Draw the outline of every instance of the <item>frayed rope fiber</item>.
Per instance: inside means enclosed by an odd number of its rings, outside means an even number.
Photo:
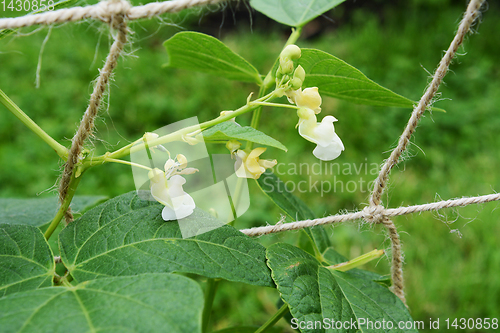
[[[118,14],[122,16],[127,20],[134,20],[144,18],[150,18],[167,13],[177,12],[191,7],[215,4],[223,2],[228,0],[177,0],[151,3],[141,6],[132,7],[128,1],[122,0],[116,1],[102,1],[95,5],[80,7],[65,8],[38,14],[28,15],[16,18],[4,18],[0,19],[0,29],[11,29],[31,26],[36,25],[46,25],[83,20],[91,18],[100,20],[106,23],[110,23],[112,17]]]

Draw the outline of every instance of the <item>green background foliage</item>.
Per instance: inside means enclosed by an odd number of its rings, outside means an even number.
[[[211,11],[197,9],[166,17],[164,23],[155,20],[133,23],[133,44],[119,63],[92,143],[100,153],[136,139],[145,132],[196,115],[202,122],[245,103],[249,91],[257,92],[256,86],[179,69],[161,68],[168,58],[162,43],[183,27],[214,35],[264,73],[272,66],[290,30],[240,6],[226,9],[224,16]],[[491,1],[476,35],[469,36],[459,56],[441,88],[442,99],[434,105],[448,111],[429,114],[422,120],[403,163],[393,171],[384,204],[391,207],[429,202],[434,200],[491,193],[499,189],[500,141],[497,132],[500,125],[498,114],[500,83],[498,32],[500,28],[498,3]],[[395,218],[403,243],[407,299],[414,319],[457,317],[498,317],[500,251],[496,248],[500,231],[497,203]],[[464,1],[414,1],[401,3],[382,1],[347,1],[325,16],[306,25],[298,46],[321,49],[353,65],[377,83],[413,100],[419,98],[440,58],[450,42],[464,7]],[[269,148],[262,157],[285,162],[304,162],[304,169],[281,164],[279,177],[291,186],[303,180],[309,182],[328,180],[337,188],[326,193],[295,193],[308,204],[318,217],[344,210],[361,209],[368,196],[366,183],[375,177],[373,170],[388,156],[409,116],[409,110],[357,105],[324,96],[322,115],[330,114],[340,119],[335,128],[347,149],[334,163],[319,163],[311,154],[313,145],[299,137],[294,127],[298,119],[291,110],[276,109],[263,112],[260,129],[284,144],[289,152]],[[0,87],[49,134],[68,145],[88,101],[92,86],[110,45],[107,28],[95,22],[54,26],[43,54],[40,89],[35,89],[34,82],[40,47],[47,33],[47,27],[28,36],[15,36],[0,40]],[[54,161],[55,154],[5,110],[0,110],[0,197],[31,198],[52,188],[59,174],[60,165]],[[215,299],[215,327],[222,328],[237,324],[248,325],[263,322],[276,311],[277,291],[267,288],[223,282]],[[337,251],[350,258],[387,245],[382,229],[343,225],[325,228]],[[134,189],[131,173],[125,166],[111,164],[88,171],[76,194],[116,196]],[[251,183],[252,205],[260,208],[248,212],[237,221],[237,228],[256,226],[279,220],[281,212]],[[293,242],[304,235],[291,233],[261,237],[260,241],[266,245],[279,241]],[[388,262],[384,259],[368,266],[381,274],[388,273]],[[223,146],[210,145],[210,152],[227,152]],[[248,126],[250,118],[246,114],[236,121]],[[42,193],[41,197],[51,197],[54,193]],[[317,167],[307,172],[306,165]],[[452,226],[441,223],[456,221]]]

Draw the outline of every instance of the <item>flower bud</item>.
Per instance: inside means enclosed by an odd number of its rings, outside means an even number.
[[[280,55],[280,58],[286,58],[295,60],[296,59],[300,58],[301,54],[301,49],[297,46],[293,44],[286,46],[283,50]]]
[[[280,58],[280,65],[278,71],[283,74],[290,74],[293,72],[294,68],[294,66],[293,61],[287,58],[283,59],[284,58]]]
[[[143,137],[146,142],[148,141],[152,141],[158,138],[159,136],[158,134],[150,132],[145,132],[145,135],[144,133]]]
[[[179,164],[179,168],[183,169],[186,168],[187,164],[187,158],[182,154],[178,154],[176,157],[177,160]]]
[[[226,144],[226,148],[232,153],[233,153],[241,147],[241,143],[239,141],[235,140],[229,140]]]
[[[300,89],[302,85],[303,81],[296,77],[295,77],[290,81],[291,87],[294,90]]]
[[[315,116],[315,112],[312,109],[304,107],[301,107],[297,112],[298,117],[302,119],[308,119],[314,116]]]
[[[293,78],[298,78],[302,81],[306,80],[305,79],[305,75],[306,75],[305,71],[301,65],[298,65],[297,68],[296,68],[293,76],[295,77]]]

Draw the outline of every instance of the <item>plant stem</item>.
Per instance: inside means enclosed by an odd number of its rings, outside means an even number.
[[[266,90],[270,88],[270,87],[274,82],[273,70],[272,67],[267,74],[260,88],[258,98],[265,94]],[[299,27],[294,29],[292,27],[292,32],[284,46],[283,49],[287,46],[296,42],[300,36],[302,28]],[[260,119],[262,108],[261,106],[255,110],[253,114],[250,127],[257,129]],[[246,149],[252,149],[253,146],[253,142],[247,141]]]
[[[344,272],[354,268],[358,267],[375,259],[376,259],[385,254],[385,250],[380,250],[374,249],[376,250],[371,251],[353,259],[349,261],[326,267],[327,268],[331,270],[335,270]]]
[[[287,304],[283,304],[283,305],[278,311],[278,312],[273,315],[267,322],[257,329],[254,333],[261,333],[265,332],[270,328],[276,324],[288,311],[288,306]]]
[[[152,170],[152,168],[147,167],[137,163],[127,161],[116,159],[111,158],[107,158],[105,161],[109,162],[113,162],[128,165],[133,166],[144,169],[150,171]]]
[[[297,109],[301,109],[298,106],[289,104],[274,103],[268,102],[252,102],[249,104],[253,105],[266,106],[279,107]]]
[[[68,153],[68,149],[60,144],[43,130],[28,116],[0,89],[0,102],[26,126],[33,132],[37,135],[55,151],[63,160],[67,160]]]
[[[202,317],[202,333],[206,333],[208,330],[209,323],[210,323],[212,307],[216,291],[219,281],[214,279],[212,279],[208,278],[205,293],[205,300],[203,312]]]
[[[76,191],[78,185],[81,179],[81,174],[79,178],[75,178],[75,173],[73,173],[72,177],[68,186],[67,194],[56,215],[50,224],[44,235],[47,241],[49,239],[65,214],[69,206]]]
[[[216,125],[229,120],[235,117],[254,110],[261,107],[258,103],[261,102],[266,102],[274,97],[274,90],[268,94],[257,99],[257,100],[250,102],[231,113],[202,123],[198,125],[193,125],[150,141],[148,143],[149,146],[155,146],[178,140],[182,140],[182,136],[192,133],[201,129],[202,130]],[[135,152],[145,149],[146,147],[144,143],[138,143],[143,140],[140,139],[117,150],[97,157],[93,157],[83,162],[83,170],[95,165],[106,163],[110,159],[117,159]]]

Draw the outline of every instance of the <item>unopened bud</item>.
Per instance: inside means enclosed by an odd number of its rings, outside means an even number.
[[[286,46],[283,50],[280,55],[280,58],[286,58],[294,60],[300,58],[301,54],[301,49],[297,46],[293,44]]]
[[[280,58],[280,61],[279,72],[283,74],[290,74],[293,72],[294,68],[294,66],[293,61],[287,58],[286,59]]]
[[[302,81],[306,80],[305,79],[306,74],[305,71],[301,65],[298,65],[296,69],[295,70],[294,74],[294,78],[298,78]]]
[[[312,109],[303,107],[302,106],[299,110],[298,108],[297,115],[302,119],[308,119],[314,116],[315,114],[315,113]]]
[[[233,153],[241,147],[241,143],[239,141],[235,140],[229,140],[226,144],[226,148],[232,153]]]
[[[291,86],[293,90],[296,90],[301,88],[303,81],[298,78],[294,77],[290,82]]]
[[[183,169],[186,168],[187,164],[187,158],[182,154],[178,154],[176,157],[177,160],[180,165],[179,164],[179,168]]]

